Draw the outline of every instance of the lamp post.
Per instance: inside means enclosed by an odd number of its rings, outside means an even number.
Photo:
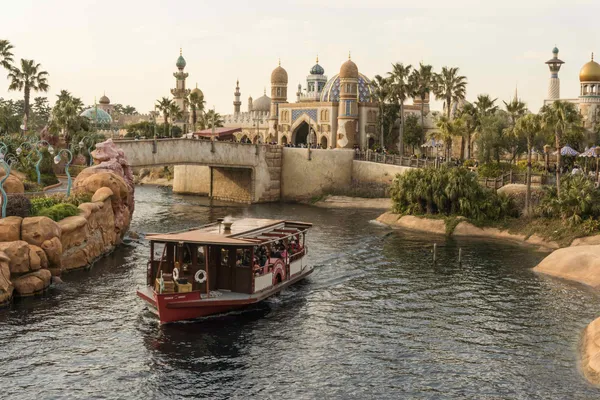
[[[69,172],[69,167],[72,161],[73,157],[73,155],[71,151],[67,149],[60,149],[54,159],[55,164],[56,164],[60,163],[61,159],[61,153],[66,153],[68,157],[69,157],[67,162],[65,165],[65,170],[68,180],[67,193],[67,197],[70,196],[70,193],[72,181],[71,176]]]
[[[90,136],[84,136],[78,144],[79,148],[79,149],[83,150],[85,147],[85,142],[89,140],[90,145],[87,149],[89,157],[89,166],[92,166],[93,162],[93,159],[91,154],[91,150],[95,143],[94,139]]]
[[[550,146],[548,145],[544,145],[543,150],[544,148],[545,160],[546,168],[546,172],[549,172],[549,162]]]

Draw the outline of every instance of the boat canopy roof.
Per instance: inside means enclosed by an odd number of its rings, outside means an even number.
[[[274,241],[306,231],[312,224],[304,222],[281,220],[246,218],[231,221],[230,229],[226,229],[228,222],[218,222],[186,230],[162,234],[156,233],[149,233],[145,235],[149,241],[166,243],[170,242],[183,243],[190,243],[231,246],[254,246]]]

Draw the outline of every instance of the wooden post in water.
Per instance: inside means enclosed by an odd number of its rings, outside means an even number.
[[[458,258],[459,266],[462,262],[462,248],[459,248],[459,253]]]
[[[433,245],[433,261],[435,264],[436,260],[436,255],[437,245],[435,242]]]

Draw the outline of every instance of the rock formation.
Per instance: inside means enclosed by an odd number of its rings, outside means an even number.
[[[36,294],[49,286],[52,276],[60,275],[64,271],[85,267],[114,249],[121,241],[129,227],[134,206],[134,189],[132,172],[121,150],[110,140],[96,145],[97,149],[93,154],[96,164],[83,170],[76,178],[73,187],[73,192],[86,192],[92,195],[92,201],[79,205],[80,214],[56,222],[47,217],[8,217],[0,220],[0,305],[9,302],[13,295],[26,296]]]

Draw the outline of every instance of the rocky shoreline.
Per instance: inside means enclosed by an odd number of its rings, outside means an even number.
[[[86,193],[92,195],[91,202],[79,204],[79,215],[68,217],[56,222],[48,217],[8,217],[0,220],[0,305],[9,304],[13,296],[30,296],[44,291],[50,284],[53,276],[58,276],[64,272],[88,266],[100,257],[112,251],[122,240],[129,227],[134,208],[134,188],[132,171],[122,151],[116,148],[112,140],[97,144],[93,155],[96,165],[85,169],[78,175],[73,184],[73,192]]]
[[[320,200],[310,204],[314,206],[324,208],[344,208],[367,209],[371,209],[386,210],[391,208],[392,202],[390,198],[363,198],[343,196],[327,196]]]

